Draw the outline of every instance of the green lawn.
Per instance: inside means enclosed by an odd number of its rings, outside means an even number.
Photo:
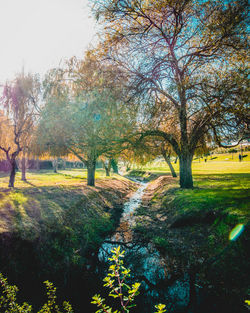
[[[15,188],[26,188],[31,186],[36,187],[57,185],[70,186],[81,184],[87,180],[87,171],[84,169],[72,169],[70,170],[59,170],[57,174],[52,171],[47,171],[43,170],[38,172],[35,171],[31,172],[27,172],[27,182],[21,181],[21,173],[17,171],[15,183]],[[7,188],[9,179],[8,174],[0,173],[0,188]],[[96,169],[96,179],[106,178],[104,169]]]
[[[231,154],[220,154],[209,156],[206,163],[204,159],[196,160],[194,158],[192,165],[193,174],[217,174],[222,173],[220,174],[229,173],[250,173],[250,152],[245,152],[244,155],[247,155],[241,163],[238,159],[238,154],[234,154],[234,159],[232,160]],[[145,166],[140,167],[140,170],[150,171],[151,172],[166,173],[170,173],[169,169],[165,161],[156,161],[149,163]],[[177,172],[179,171],[179,163],[172,162],[174,167]],[[211,157],[217,159],[211,159]]]
[[[191,190],[175,190],[175,197],[171,204],[171,206],[175,207],[175,212],[176,216],[186,214],[192,215],[203,214],[204,211],[208,212],[212,211],[220,217],[220,220],[226,222],[229,226],[225,228],[225,232],[229,232],[230,228],[239,223],[248,223],[250,216],[249,204],[250,199],[249,195],[250,187],[250,173],[238,173],[234,174],[221,174],[195,175],[195,188]],[[169,199],[165,198],[164,203],[168,206]]]

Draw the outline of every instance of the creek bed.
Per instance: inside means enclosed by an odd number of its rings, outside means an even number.
[[[114,234],[103,243],[98,252],[99,266],[103,267],[107,270],[109,263],[108,259],[112,256],[111,250],[119,246],[125,251],[125,266],[131,269],[131,278],[135,281],[141,282],[141,295],[136,302],[139,302],[137,308],[132,312],[141,312],[143,306],[143,313],[153,312],[154,305],[161,302],[166,304],[168,308],[173,307],[167,312],[181,312],[188,305],[189,299],[189,279],[188,275],[169,284],[170,277],[167,272],[165,262],[153,245],[149,244],[143,244],[143,240],[138,240],[133,237],[133,228],[137,222],[134,214],[141,204],[143,196],[148,184],[142,181],[136,180],[140,185],[138,189],[125,204],[119,225]],[[99,269],[99,273],[104,271]]]

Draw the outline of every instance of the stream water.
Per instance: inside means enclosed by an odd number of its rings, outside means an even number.
[[[170,286],[168,282],[169,276],[166,270],[166,266],[163,259],[158,252],[152,245],[143,243],[143,240],[140,240],[133,238],[133,226],[135,226],[135,211],[140,207],[147,184],[148,183],[137,181],[140,185],[138,189],[129,200],[125,203],[123,212],[119,226],[111,237],[106,239],[104,243],[99,250],[98,257],[101,264],[109,264],[108,258],[112,255],[111,250],[115,247],[121,246],[122,249],[125,250],[125,267],[130,268],[133,275],[133,279],[142,283],[141,288],[141,292],[143,295],[139,300],[139,307],[137,312],[141,312],[143,305],[143,312],[145,313],[154,311],[154,305],[161,302],[166,304],[168,308],[168,312],[184,312],[183,309],[187,306],[189,299],[189,282],[188,277],[174,281]]]

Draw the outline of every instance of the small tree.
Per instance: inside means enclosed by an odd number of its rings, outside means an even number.
[[[4,116],[9,122],[5,121],[5,128],[8,122],[8,132],[0,134],[0,148],[5,154],[11,168],[10,172],[9,187],[14,187],[16,168],[16,160],[21,151],[23,152],[23,157],[24,159],[29,139],[32,134],[35,118],[36,106],[40,89],[39,81],[37,77],[30,75],[25,75],[22,73],[15,78],[12,82],[6,83],[3,89],[3,95],[0,102]],[[26,175],[21,175],[24,180]]]

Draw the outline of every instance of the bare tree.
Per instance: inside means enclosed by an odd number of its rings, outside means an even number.
[[[120,65],[128,74],[131,80],[131,91],[140,99],[142,116],[147,117],[145,123],[141,125],[142,138],[149,136],[160,136],[171,146],[179,158],[180,170],[180,186],[184,188],[193,188],[193,182],[191,165],[194,153],[201,137],[208,132],[212,132],[217,143],[222,145],[226,137],[241,139],[246,124],[244,117],[246,110],[247,77],[246,73],[247,43],[247,0],[228,2],[217,0],[204,1],[182,0],[178,1],[166,0],[155,1],[134,0],[111,0],[103,1],[94,1],[93,10],[99,22],[103,23],[102,46],[102,53],[112,62]],[[166,122],[174,116],[177,122],[175,130],[164,127],[164,123],[157,124],[159,114],[157,113],[159,106]]]

